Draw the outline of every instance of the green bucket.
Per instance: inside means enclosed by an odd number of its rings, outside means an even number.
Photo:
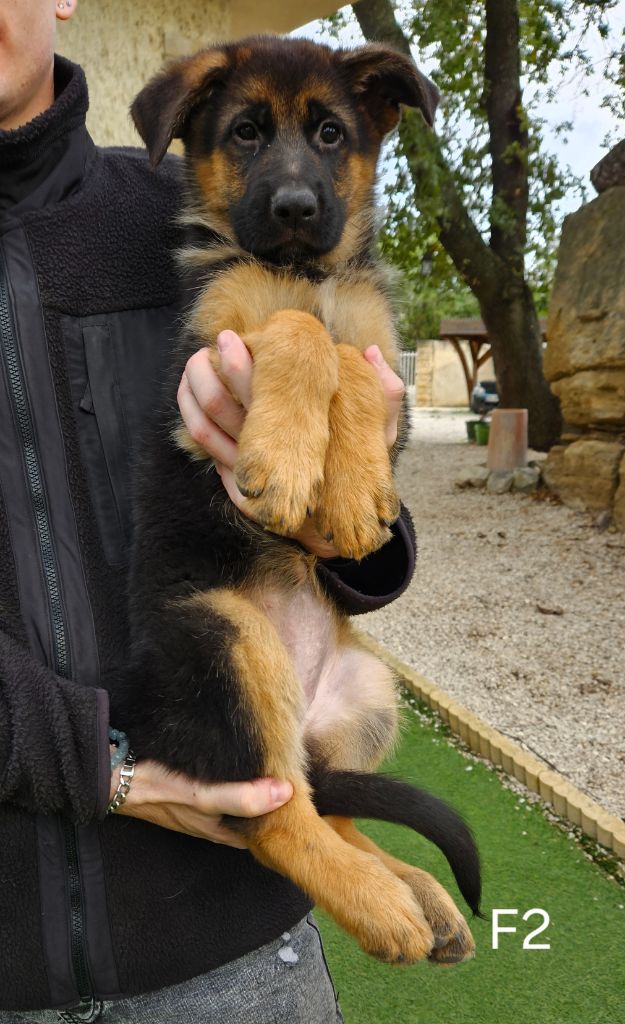
[[[474,430],[476,444],[483,446],[488,445],[490,428],[490,423],[486,422],[476,422]]]
[[[467,438],[469,442],[475,442],[475,427],[482,421],[473,419],[465,421],[466,430],[467,434]]]

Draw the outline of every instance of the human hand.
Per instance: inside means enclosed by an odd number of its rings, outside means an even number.
[[[125,801],[115,813],[142,819],[165,828],[244,850],[247,846],[240,836],[222,825],[221,821],[223,814],[246,818],[257,817],[277,809],[291,798],[293,791],[291,784],[267,778],[247,782],[231,782],[208,785],[170,771],[162,765],[152,760],[137,762],[132,782]],[[118,773],[113,773],[110,796],[112,800],[117,787]]]
[[[216,338],[220,356],[220,374],[214,371],[207,348],[200,349],[188,361],[178,389],[178,403],[182,417],[192,437],[213,459],[229,497],[241,512],[251,518],[250,504],[237,487],[233,472],[238,452],[237,443],[247,410],[251,402],[253,366],[251,355],[236,332],[225,330]],[[405,388],[403,383],[383,358],[378,346],[372,345],[365,350],[364,357],[378,375],[386,403],[386,440],[390,450],[397,438],[399,416]],[[308,517],[293,538],[306,549],[322,558],[337,557],[337,550],[318,533],[312,518]]]

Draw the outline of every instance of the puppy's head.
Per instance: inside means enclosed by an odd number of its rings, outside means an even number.
[[[194,205],[213,229],[259,258],[279,265],[325,257],[344,259],[358,249],[370,224],[376,163],[383,138],[398,123],[401,104],[419,108],[431,126],[438,98],[436,88],[405,55],[383,46],[371,45],[353,50],[336,50],[304,40],[265,36],[212,48],[168,66],[140,92],[130,110],[154,165],[161,160],[174,136],[184,141]]]

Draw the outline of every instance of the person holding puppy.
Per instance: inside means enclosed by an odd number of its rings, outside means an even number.
[[[291,798],[291,785],[275,778],[206,787],[145,760],[119,774],[129,761],[123,722],[109,722],[106,679],[125,664],[128,632],[124,597],[131,523],[131,455],[154,400],[176,327],[179,299],[171,252],[177,241],[173,220],[179,197],[178,162],[171,157],[156,174],[139,151],[98,151],[86,131],[87,89],[82,69],[54,55],[56,20],[74,16],[77,0],[23,0],[3,5],[0,14],[0,629],[0,1024],[104,1019],[111,1022],[178,1021],[330,1022],[341,1018],[307,899],[286,880],[259,867],[221,823],[222,815],[265,815]],[[192,436],[216,459],[225,489],[241,511],[248,511],[231,473],[254,372],[249,354],[238,336],[227,330],[220,335],[221,371],[218,378],[202,350],[188,362],[178,393],[181,413]],[[406,588],[414,567],[414,539],[408,515],[403,513],[387,546],[359,564],[340,560],[308,521],[295,539],[318,557],[320,582],[352,613],[382,607]],[[394,442],[403,387],[374,346],[364,355],[377,370],[387,399],[389,446]]]

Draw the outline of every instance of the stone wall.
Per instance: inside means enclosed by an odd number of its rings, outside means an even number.
[[[625,185],[609,189],[567,218],[564,223],[547,329],[547,346],[544,365],[546,376],[561,402],[565,426],[561,442],[549,453],[543,472],[547,484],[567,505],[596,512],[611,511],[616,525],[625,528]]]

